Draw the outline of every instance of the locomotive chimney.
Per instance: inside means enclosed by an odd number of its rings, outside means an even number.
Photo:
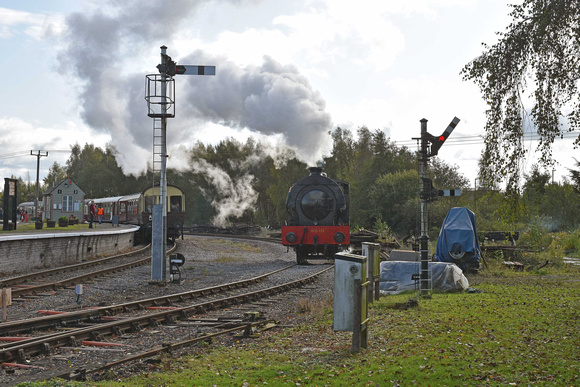
[[[309,167],[310,175],[321,175],[322,173],[322,168],[320,167]]]

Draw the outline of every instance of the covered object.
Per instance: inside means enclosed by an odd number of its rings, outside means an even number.
[[[420,272],[420,262],[396,261],[383,261],[380,266],[380,292],[386,294],[396,294],[410,290],[414,290],[419,286],[418,281],[412,280],[412,275]],[[469,282],[460,269],[455,265],[451,263],[435,262],[429,262],[429,269],[431,273],[432,290],[445,292],[454,291],[463,291],[469,287]]]
[[[480,264],[479,260],[481,252],[477,235],[476,221],[474,213],[465,207],[457,207],[449,210],[441,228],[436,247],[436,260],[439,262],[450,262],[454,263],[464,271],[475,271],[479,270]]]

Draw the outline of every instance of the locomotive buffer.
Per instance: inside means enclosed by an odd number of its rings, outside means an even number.
[[[216,75],[216,66],[178,65],[166,54],[167,46],[161,46],[161,63],[157,67],[159,74],[147,75],[146,98],[148,105],[148,116],[154,119],[153,152],[153,158],[154,180],[157,170],[159,171],[160,191],[160,203],[153,206],[152,233],[152,257],[151,280],[165,282],[167,278],[166,249],[167,231],[167,190],[166,167],[167,155],[166,138],[167,118],[175,117],[174,98],[175,90],[173,76],[177,74],[190,75]]]

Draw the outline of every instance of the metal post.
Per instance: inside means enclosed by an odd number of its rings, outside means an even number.
[[[166,258],[167,222],[167,184],[166,171],[167,153],[166,140],[167,118],[167,111],[168,109],[166,93],[167,93],[167,88],[166,84],[167,76],[163,74],[162,77],[162,94],[165,104],[162,105],[163,109],[162,126],[162,135],[161,142],[162,152],[161,156],[160,185],[160,200],[162,207],[162,248],[163,256],[162,254],[163,268],[163,279],[165,282],[166,276],[166,267],[165,262]],[[166,46],[162,46],[161,49],[162,64],[167,64]]]
[[[166,171],[166,141],[167,113],[168,109],[167,98],[167,75],[162,72],[161,77],[161,145],[160,188],[160,201],[161,211],[153,210],[152,229],[152,280],[165,282],[166,278],[166,219],[167,215],[166,192],[167,188]],[[166,67],[168,60],[166,53],[167,47],[161,45],[161,65]]]
[[[427,202],[427,198],[423,195],[420,206],[420,226],[421,230],[420,243],[420,257],[421,291],[423,296],[428,296],[429,286],[429,257],[428,244],[429,240],[428,233],[428,223]],[[421,138],[420,161],[420,171],[421,177],[420,192],[430,192],[431,188],[428,183],[427,176],[428,146],[427,119],[421,119]]]
[[[40,150],[39,149],[35,155],[31,149],[30,154],[37,157],[37,163],[36,182],[36,186],[35,207],[35,212],[34,216],[35,216],[37,221],[38,221],[39,213],[38,207],[39,187],[39,172],[40,158],[48,156],[48,152],[43,152],[46,154],[41,154]]]

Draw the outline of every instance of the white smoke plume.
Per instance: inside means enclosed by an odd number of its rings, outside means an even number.
[[[232,179],[229,175],[222,170],[208,163],[206,160],[199,159],[193,162],[193,166],[196,172],[203,175],[208,182],[218,191],[219,198],[212,200],[212,206],[216,209],[218,213],[212,220],[212,224],[217,226],[224,227],[228,225],[228,219],[231,215],[237,217],[242,216],[245,211],[253,208],[258,198],[258,194],[253,189],[251,183],[254,178],[251,174],[246,174],[236,180]]]
[[[172,0],[170,6],[164,2],[146,2],[133,0],[121,2],[111,1],[91,12],[73,13],[66,18],[67,31],[63,36],[63,46],[58,55],[60,73],[71,75],[78,85],[82,119],[96,131],[111,133],[113,145],[118,149],[120,163],[126,173],[142,172],[151,158],[152,142],[152,120],[148,117],[144,94],[145,68],[154,73],[160,60],[159,54],[152,55],[153,50],[164,44],[170,46],[178,27],[189,21],[199,8],[212,0]],[[189,76],[177,76],[178,98],[175,118],[168,129],[168,148],[173,144],[196,143],[195,131],[205,123],[216,123],[239,130],[246,129],[264,135],[281,135],[304,161],[311,162],[321,155],[320,146],[332,124],[330,115],[325,111],[325,102],[294,65],[281,65],[273,58],[265,56],[262,66],[240,66],[224,58],[213,57],[209,54],[197,51],[180,58],[172,58],[180,64],[212,64],[217,66],[217,75],[211,77]],[[240,6],[254,1],[230,0]]]
[[[110,133],[112,144],[118,151],[117,158],[125,173],[141,173],[152,160],[152,119],[148,117],[144,93],[145,74],[157,72],[155,67],[160,61],[159,52],[152,54],[160,45],[171,46],[176,30],[190,21],[200,7],[209,4],[213,0],[173,0],[169,2],[136,1],[111,1],[100,3],[93,11],[70,14],[66,20],[66,32],[63,36],[63,45],[58,55],[60,73],[69,75],[78,86],[78,95],[82,119],[97,132]],[[202,65],[216,65],[216,76],[176,76],[176,118],[170,121],[167,133],[167,142],[170,154],[173,146],[192,147],[197,140],[195,132],[212,124],[281,139],[304,161],[311,164],[321,156],[322,144],[328,142],[327,132],[331,129],[331,117],[325,110],[325,101],[295,66],[281,64],[271,57],[265,55],[261,66],[241,66],[223,57],[214,57],[207,53],[196,51],[180,58],[172,57],[179,64]],[[257,196],[251,189],[252,176],[248,175],[239,181],[232,181],[221,171],[209,171],[211,167],[200,161],[192,165],[202,173],[206,173],[216,186],[228,191],[227,198],[215,203],[219,213],[215,222],[224,222],[228,215],[240,214],[255,202]],[[256,0],[229,0],[240,7],[252,3]]]

